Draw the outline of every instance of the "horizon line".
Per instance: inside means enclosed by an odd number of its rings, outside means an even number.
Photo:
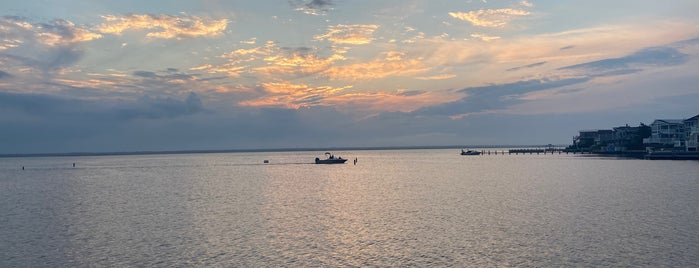
[[[300,147],[278,148],[263,148],[241,149],[224,149],[178,150],[156,150],[134,151],[117,151],[95,152],[58,152],[36,153],[12,153],[0,154],[0,158],[25,157],[60,157],[83,156],[108,156],[131,155],[188,154],[234,153],[259,152],[290,152],[313,151],[332,151],[336,150],[347,151],[370,150],[400,150],[423,149],[449,149],[472,148],[514,148],[537,147],[546,147],[550,146],[559,147],[563,147],[568,145],[554,144],[539,145],[534,144],[530,145],[502,145],[428,145],[406,146],[358,146],[336,147]]]

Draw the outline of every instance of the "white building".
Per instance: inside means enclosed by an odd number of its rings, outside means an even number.
[[[683,121],[684,122],[686,133],[686,150],[695,152],[698,151],[699,143],[699,115],[698,115]]]
[[[681,148],[685,150],[694,152],[699,151],[699,115],[684,120],[674,119],[660,119],[656,120],[650,125],[651,129],[651,137],[643,140],[644,144],[652,146],[671,146],[675,148]]]
[[[657,119],[650,125],[651,129],[651,137],[643,140],[645,144],[657,145],[672,146],[677,148],[686,146],[687,131],[686,130],[684,120],[678,119]]]

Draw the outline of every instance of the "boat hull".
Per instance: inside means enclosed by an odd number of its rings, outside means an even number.
[[[343,164],[348,160],[346,159],[320,159],[316,158],[315,160],[315,164]]]

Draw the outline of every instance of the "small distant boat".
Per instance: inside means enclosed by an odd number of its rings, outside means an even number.
[[[337,158],[332,154],[330,152],[326,152],[325,155],[328,157],[325,159],[315,158],[315,164],[343,164],[348,160],[341,157],[337,157]]]
[[[481,152],[473,150],[468,149],[470,150],[464,151],[463,148],[461,151],[461,155],[480,155],[481,153]]]

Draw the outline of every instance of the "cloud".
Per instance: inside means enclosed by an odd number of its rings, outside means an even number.
[[[688,116],[686,111],[696,111],[696,105],[691,103],[698,95],[697,91],[693,85],[699,83],[699,79],[692,70],[697,68],[697,62],[691,62],[686,66],[679,68],[674,67],[646,70],[641,73],[623,76],[594,78],[591,82],[571,87],[529,93],[521,97],[523,102],[509,107],[500,113],[529,115],[581,113],[580,114],[598,113],[613,114],[620,111],[627,111],[638,115],[643,114],[644,120],[651,120],[661,114],[666,114],[674,110],[678,111],[685,110],[679,118]]]
[[[35,116],[41,118],[45,116],[50,116],[71,115],[69,116],[79,115],[82,109],[85,108],[85,102],[78,100],[69,100],[48,95],[28,94],[17,94],[0,92],[0,105],[4,119],[7,120],[8,118],[15,117],[19,114],[27,116]]]
[[[248,44],[252,45],[256,44],[257,40],[257,39],[258,38],[254,37],[252,38],[251,38],[247,40],[240,41],[241,44]]]
[[[530,14],[528,11],[516,9],[488,9],[486,10],[481,10],[466,12],[451,12],[447,13],[452,17],[464,21],[470,22],[472,25],[481,27],[498,28],[503,27],[509,23],[514,17],[521,16],[525,16]]]
[[[416,77],[416,79],[421,80],[439,80],[450,79],[456,77],[456,75],[454,74],[440,74],[442,75],[426,76]]]
[[[420,90],[399,90],[395,92],[359,92],[335,95],[326,98],[325,103],[345,112],[359,114],[400,111],[401,112],[409,112],[424,107],[442,103],[450,99],[449,96],[434,94],[428,91]]]
[[[534,5],[530,2],[526,0],[521,0],[519,3],[521,6],[529,8],[533,7]]]
[[[232,112],[209,112],[201,107],[195,95],[182,99],[144,97],[130,101],[82,100],[40,95],[0,93],[0,122],[3,126],[0,139],[6,142],[0,153],[82,152],[225,149],[243,149],[264,148],[409,145],[419,144],[427,139],[437,137],[443,142],[461,141],[461,137],[453,133],[464,133],[463,129],[447,118],[427,118],[401,112],[384,112],[360,121],[337,109],[361,109],[365,105],[388,106],[392,109],[405,109],[406,99],[418,103],[430,98],[428,91],[400,91],[392,93],[366,93],[334,95],[324,101],[330,105],[305,106],[294,109],[279,107],[253,107]],[[302,92],[308,90],[301,86],[288,92]]]
[[[265,95],[259,98],[240,102],[239,105],[244,106],[252,106],[281,107],[295,109],[302,107],[316,106],[322,104],[322,101],[329,96],[337,94],[351,86],[338,88],[327,86],[313,87],[306,84],[296,84],[288,82],[272,82],[263,84],[263,88]]]
[[[195,114],[205,111],[202,102],[196,93],[190,92],[188,96],[182,101],[171,98],[161,98],[145,96],[132,103],[124,104],[114,107],[112,112],[118,117],[120,118],[129,120],[137,118],[146,118],[150,119],[167,118],[171,118]]]
[[[219,65],[215,66],[210,64],[203,65],[191,68],[189,70],[198,71],[206,71],[211,74],[216,73],[226,73],[230,77],[240,77],[243,72],[245,71],[246,67],[242,66],[238,66],[234,64],[229,63],[227,64]]]
[[[104,120],[110,121],[117,120],[131,120],[139,118],[155,119],[160,118],[170,118],[198,113],[205,111],[204,107],[198,95],[192,92],[183,100],[146,96],[134,101],[126,101],[112,102],[104,100],[94,101],[58,97],[45,94],[17,94],[0,92],[0,109],[4,115],[0,120],[8,121],[25,118],[32,118],[43,121],[57,120],[61,121],[68,120],[86,120],[90,122]]]
[[[303,13],[311,15],[323,15],[334,5],[332,0],[294,0],[289,2],[296,11],[304,12]]]
[[[326,8],[333,5],[332,1],[330,0],[312,0],[306,4],[307,7],[315,9],[321,9]]]
[[[314,39],[319,41],[324,40],[328,40],[336,44],[343,44],[360,45],[372,43],[372,36],[374,32],[380,26],[373,24],[363,24],[347,25],[339,24],[335,26],[329,26],[327,34],[314,36]]]
[[[490,36],[483,34],[471,34],[471,37],[479,39],[483,41],[488,42],[495,40],[501,39],[501,37],[497,36]]]
[[[570,46],[566,46],[559,49],[561,50],[567,50],[575,48],[576,47],[572,45],[568,45]]]
[[[335,62],[345,60],[344,56],[335,53],[327,57],[320,56],[314,49],[302,47],[296,48],[282,48],[274,54],[264,58],[264,61],[269,65],[254,68],[254,72],[264,75],[274,77],[283,76],[296,77],[305,76],[311,74],[316,74],[328,69]]]
[[[133,31],[146,30],[146,37],[169,39],[184,39],[198,37],[213,37],[221,35],[227,27],[228,19],[222,19],[218,20],[207,18],[202,18],[195,16],[179,16],[148,14],[129,14],[131,15],[119,16],[109,15],[102,18],[107,21],[93,28],[103,34],[121,34],[126,31]]]
[[[227,53],[222,54],[219,58],[227,60],[228,62],[220,64],[214,64],[210,63],[190,68],[190,70],[199,71],[205,71],[212,74],[215,73],[225,73],[230,77],[239,77],[249,69],[248,63],[262,59],[274,53],[279,50],[276,43],[271,41],[268,41],[262,46],[246,49],[237,49]]]
[[[0,57],[7,60],[6,64],[21,69],[39,70],[44,77],[48,72],[60,70],[77,62],[84,56],[84,50],[82,44],[92,40],[101,38],[101,34],[93,33],[88,29],[66,20],[55,20],[49,23],[32,23],[22,18],[5,16],[0,18],[0,33],[3,37],[0,41]]]
[[[42,41],[42,43],[48,46],[59,46],[82,42],[85,42],[101,38],[103,35],[98,34],[77,26],[72,22],[65,20],[56,20],[49,24],[39,24],[37,33],[38,39]]]
[[[568,66],[556,69],[544,77],[535,79],[526,79],[512,82],[465,88],[459,92],[467,95],[458,101],[424,108],[414,113],[428,115],[445,115],[455,117],[461,117],[474,114],[485,113],[494,113],[506,110],[509,107],[526,103],[536,94],[540,95],[535,99],[548,98],[543,96],[556,95],[560,97],[569,94],[579,94],[587,88],[595,88],[597,83],[604,83],[604,79],[641,72],[655,68],[681,65],[688,62],[689,56],[680,52],[673,48],[667,47],[649,47],[619,58],[612,58],[594,61]],[[513,71],[541,66],[548,62],[539,62],[509,69],[506,71]],[[581,88],[570,89],[571,85],[580,85]]]
[[[418,32],[416,35],[408,39],[402,41],[402,43],[407,44],[412,44],[425,39],[425,33],[423,32]]]
[[[403,58],[405,54],[398,52],[388,52],[384,54],[384,58],[376,59],[371,61],[352,64],[341,66],[334,66],[324,71],[321,75],[333,80],[348,80],[352,81],[356,80],[375,79],[393,76],[407,76],[422,73],[430,70],[430,68],[424,65],[422,59],[409,59]]]
[[[135,74],[133,75],[147,78],[155,78],[159,77],[153,72],[143,71],[137,71],[133,73]]]
[[[524,69],[532,68],[541,66],[546,64],[548,62],[543,61],[541,62],[539,62],[526,65],[522,66],[515,67],[507,69],[506,71],[510,72],[512,71],[516,71]]]
[[[682,64],[688,61],[690,55],[684,54],[673,48],[669,47],[652,47],[643,49],[624,57],[607,59],[606,59],[559,68],[563,70],[585,70],[600,73],[623,70],[632,71],[638,70],[639,67],[648,66],[670,66]]]
[[[100,98],[105,99],[133,99],[143,95],[149,95],[158,97],[167,96],[178,96],[192,91],[200,93],[210,91],[215,87],[209,81],[215,81],[217,77],[202,78],[200,74],[193,74],[182,72],[176,68],[165,68],[167,69],[156,71],[138,70],[131,72],[113,70],[109,73],[89,73],[82,76],[66,75],[59,75],[48,80],[39,86],[35,85],[36,88],[23,88],[21,92],[59,92],[67,96]]]
[[[526,93],[572,85],[589,81],[591,78],[582,77],[580,78],[550,78],[526,80],[518,81],[510,83],[497,84],[475,87],[469,87],[458,91],[468,95],[455,102],[447,103],[421,109],[415,112],[415,114],[426,115],[437,115],[457,117],[505,108],[511,105],[522,102],[518,97]]]
[[[313,49],[305,47],[298,47],[296,48],[284,48],[277,54],[268,56],[263,60],[267,62],[279,66],[293,66],[304,67],[323,66],[332,61],[344,59],[344,57],[338,55],[334,55],[328,58],[320,58]]]
[[[307,107],[330,106],[347,113],[360,114],[374,113],[384,111],[412,111],[419,108],[444,102],[447,97],[421,90],[400,90],[393,92],[364,92],[359,90],[347,92],[352,86],[339,87],[325,86],[313,86],[305,84],[286,82],[263,83],[262,89],[263,93],[261,97],[239,102],[239,105],[247,107],[272,107],[292,109],[298,109]]]
[[[421,58],[425,65],[458,74],[458,78],[449,87],[462,87],[466,85],[477,85],[487,83],[509,81],[539,77],[549,70],[605,59],[620,57],[643,48],[662,45],[663,40],[685,40],[696,36],[696,28],[691,24],[669,23],[658,21],[650,21],[638,24],[609,25],[550,33],[509,37],[507,41],[483,42],[473,39],[447,39],[432,37],[419,41],[403,49],[412,57]],[[527,70],[519,68],[520,72],[503,72],[505,70],[545,61],[546,65]],[[582,70],[558,70],[557,73],[578,73]],[[690,53],[688,49],[678,47],[677,50]],[[666,27],[671,27],[678,31],[665,31]],[[569,49],[560,50],[564,47]]]
[[[0,79],[2,79],[11,78],[12,76],[11,74],[0,70]]]
[[[686,40],[678,41],[671,44],[668,46],[675,48],[680,48],[693,47],[699,45],[699,37],[694,37],[696,38],[691,38]]]
[[[21,70],[26,75],[33,75],[37,70],[42,76],[54,72],[59,71],[65,67],[70,66],[79,61],[84,56],[84,51],[81,47],[73,46],[47,47],[35,47],[33,52],[29,54],[22,53],[16,54],[11,52],[5,53],[0,53],[0,57],[7,59],[12,65]],[[49,77],[38,77],[39,81]],[[23,49],[31,49],[28,47],[24,47]]]
[[[176,69],[170,68],[165,71],[166,74],[160,75],[154,72],[146,71],[135,71],[132,75],[139,77],[151,79],[169,81],[175,83],[178,81],[194,80],[192,79],[196,78],[192,75],[181,73]]]
[[[343,54],[347,52],[337,48],[333,48],[330,55],[326,56],[320,55],[321,51],[316,48],[306,47],[280,47],[274,42],[267,42],[264,46],[246,49],[238,49],[221,55],[220,58],[228,61],[227,63],[217,64],[207,64],[191,68],[189,70],[205,71],[209,73],[226,73],[231,77],[239,77],[245,73],[276,78],[285,77],[300,77],[321,72],[329,67],[335,62],[345,60]]]
[[[3,126],[3,130],[0,134],[0,140],[11,143],[1,149],[1,153],[23,152],[22,153],[118,151],[138,151],[156,144],[167,141],[171,149],[182,148],[171,138],[187,131],[189,135],[203,130],[193,128],[198,122],[194,119],[211,113],[206,110],[196,94],[192,93],[182,99],[151,97],[145,97],[134,100],[113,101],[102,99],[80,99],[61,97],[44,94],[17,94],[0,92],[0,122]],[[171,122],[187,122],[173,128]],[[213,121],[208,127],[216,127]],[[232,128],[228,133],[235,132]],[[159,150],[166,150],[164,146]]]
[[[3,38],[0,42],[0,51],[18,47],[23,45],[36,43],[51,47],[63,46],[67,46],[78,43],[85,42],[101,38],[100,34],[92,32],[88,29],[84,27],[76,25],[70,21],[58,19],[48,23],[33,23],[19,17],[4,16],[0,18],[0,32],[3,34]]]

